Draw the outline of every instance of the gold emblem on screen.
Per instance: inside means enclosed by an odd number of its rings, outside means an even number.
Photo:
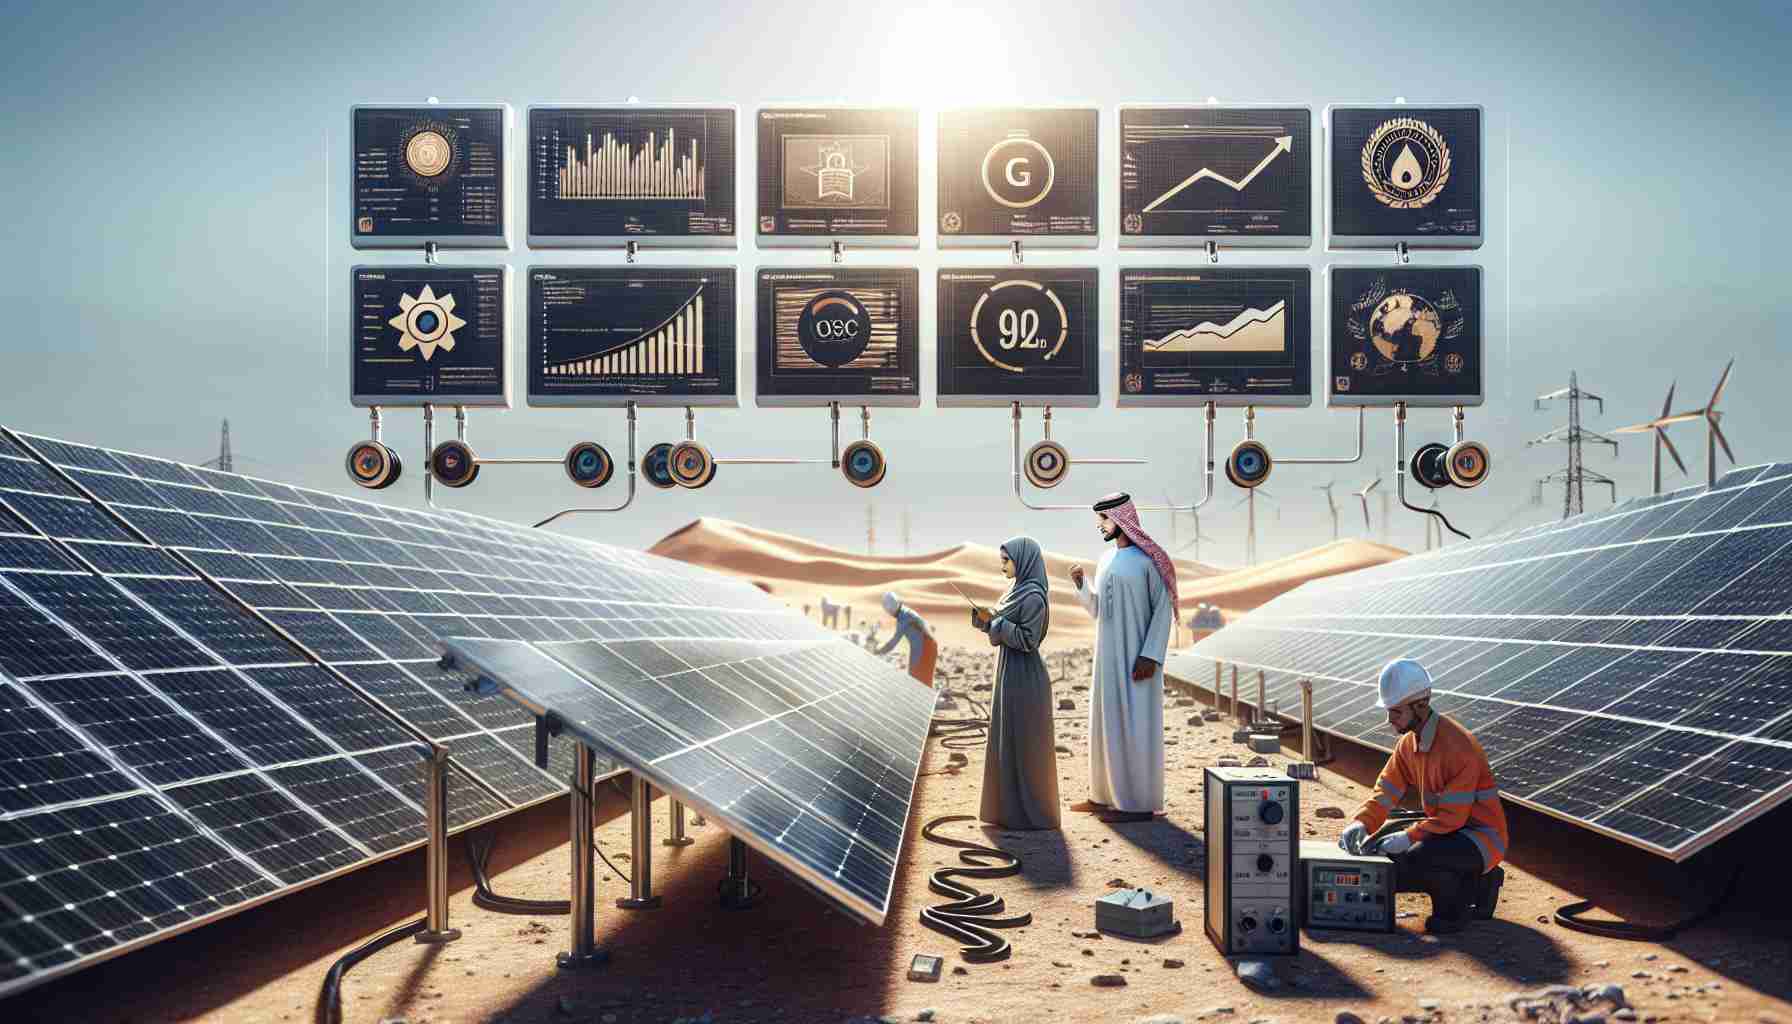
[[[425,362],[431,360],[437,349],[452,351],[455,346],[454,331],[466,325],[465,321],[453,314],[457,302],[451,294],[445,293],[438,298],[426,283],[415,298],[407,292],[401,296],[398,315],[389,318],[388,324],[400,332],[399,346],[402,352],[417,348]]]
[[[1425,122],[1415,118],[1395,118],[1382,123],[1373,131],[1361,150],[1360,164],[1363,180],[1374,197],[1384,205],[1396,209],[1417,209],[1428,205],[1438,197],[1449,180],[1451,169],[1451,153],[1441,133]]]
[[[404,157],[407,167],[420,177],[431,178],[439,175],[448,169],[453,157],[452,145],[441,132],[430,129],[418,132],[406,142]]]

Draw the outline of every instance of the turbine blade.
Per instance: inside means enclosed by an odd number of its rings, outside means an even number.
[[[1736,459],[1716,419],[1712,418],[1708,421],[1710,429],[1732,464],[1736,464]]]
[[[1665,417],[1669,414],[1677,382],[1671,382],[1662,410],[1662,416]]]
[[[1684,462],[1664,430],[1657,429],[1656,434],[1659,441],[1668,451],[1684,476],[1688,472]]]
[[[1726,366],[1715,389],[1707,409],[1715,409],[1726,385],[1735,361],[1733,357]]]

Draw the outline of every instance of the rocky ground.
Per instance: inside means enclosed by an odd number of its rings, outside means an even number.
[[[1024,858],[1023,875],[981,883],[1033,922],[1011,931],[1013,958],[994,964],[964,964],[950,940],[919,925],[918,910],[943,899],[927,891],[927,874],[955,861],[956,851],[921,840],[920,825],[935,816],[974,812],[981,783],[982,751],[974,746],[957,769],[937,741],[930,742],[888,922],[879,930],[856,924],[760,860],[765,899],[755,910],[728,912],[716,907],[715,885],[725,868],[727,839],[714,824],[692,827],[695,846],[653,849],[661,909],[625,912],[612,904],[627,888],[607,872],[600,874],[598,939],[614,956],[606,966],[575,972],[557,970],[552,955],[567,946],[567,917],[507,917],[472,907],[460,847],[455,848],[453,922],[465,937],[448,946],[395,945],[355,968],[344,984],[345,1021],[540,1023],[941,1021],[953,1024],[1059,1021],[1428,1024],[1483,1022],[1707,1021],[1792,1023],[1789,947],[1783,910],[1751,898],[1666,944],[1626,942],[1572,933],[1551,922],[1555,907],[1586,894],[1632,918],[1672,920],[1701,898],[1658,859],[1518,809],[1513,818],[1515,849],[1497,919],[1441,939],[1423,934],[1424,896],[1402,896],[1394,935],[1305,934],[1300,955],[1278,965],[1274,991],[1247,988],[1203,935],[1201,767],[1250,753],[1231,742],[1231,723],[1204,721],[1194,697],[1173,691],[1165,718],[1170,806],[1152,822],[1112,826],[1069,812],[1059,833],[1010,833],[958,823],[947,834],[1001,845]],[[407,855],[73,976],[0,1008],[0,1019],[72,1021],[302,1021],[318,1015],[318,986],[333,960],[368,937],[414,916],[421,899],[422,859]],[[496,824],[495,886],[506,895],[543,899],[567,894],[566,804],[560,801]],[[1334,839],[1372,780],[1380,755],[1342,750],[1301,795],[1304,836]],[[1062,707],[1055,723],[1063,798],[1069,803],[1087,793],[1086,650],[1051,657]],[[1125,883],[1172,894],[1182,934],[1142,944],[1093,931],[1093,900]],[[990,651],[957,649],[942,654],[942,683],[973,697],[987,697]],[[602,847],[627,871],[627,821],[620,792],[608,792],[600,809]],[[915,953],[942,954],[948,966],[936,984],[905,979]],[[665,831],[664,800],[656,805],[656,828]]]

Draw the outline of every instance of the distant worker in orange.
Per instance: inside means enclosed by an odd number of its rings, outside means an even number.
[[[938,654],[938,645],[927,622],[916,612],[904,604],[895,592],[886,592],[882,599],[883,609],[895,619],[895,629],[889,640],[875,653],[880,656],[887,654],[901,641],[908,640],[908,671],[913,678],[929,687],[933,687]]]
[[[1419,662],[1404,658],[1388,663],[1380,673],[1378,706],[1387,710],[1388,723],[1400,736],[1393,753],[1377,780],[1374,797],[1363,804],[1338,844],[1350,853],[1380,853],[1393,859],[1400,892],[1425,892],[1431,896],[1433,912],[1424,925],[1432,933],[1459,933],[1469,918],[1492,919],[1505,874],[1499,866],[1507,850],[1508,828],[1495,779],[1480,743],[1463,726],[1431,709],[1432,679]],[[1417,787],[1425,817],[1406,829],[1383,838],[1378,846],[1367,843],[1407,792]]]

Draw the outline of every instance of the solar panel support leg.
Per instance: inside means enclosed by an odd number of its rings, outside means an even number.
[[[460,930],[449,927],[447,852],[446,847],[448,827],[447,799],[448,753],[445,748],[435,747],[428,751],[426,766],[427,777],[425,790],[427,830],[426,861],[427,887],[427,916],[426,929],[415,936],[415,941],[424,944],[442,944],[456,940],[461,936]]]
[[[623,909],[638,910],[659,908],[662,900],[651,892],[651,865],[652,853],[651,838],[652,826],[651,807],[652,793],[651,784],[644,778],[636,775],[632,788],[631,815],[631,843],[630,896],[616,900],[616,907]]]
[[[586,967],[607,962],[609,953],[596,947],[594,918],[595,900],[594,811],[592,789],[595,772],[595,758],[592,749],[582,742],[575,744],[575,763],[570,801],[571,893],[571,948],[557,956],[557,965],[562,968]]]
[[[720,903],[726,909],[743,909],[756,905],[759,898],[759,887],[750,880],[748,872],[748,847],[740,838],[730,836],[728,872],[720,888]]]
[[[675,799],[669,799],[669,835],[662,841],[662,845],[673,847],[689,846],[695,841],[686,835],[685,807],[682,802]]]

